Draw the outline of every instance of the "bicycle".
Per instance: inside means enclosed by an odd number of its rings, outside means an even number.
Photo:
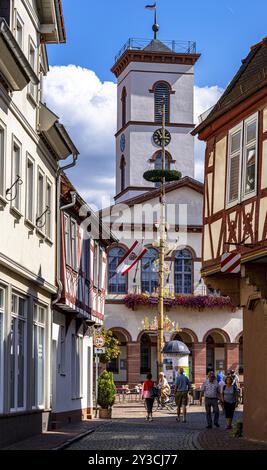
[[[170,412],[176,412],[176,408],[175,397],[174,395],[170,395],[168,400],[167,401],[159,402],[159,410],[162,411],[166,409]]]

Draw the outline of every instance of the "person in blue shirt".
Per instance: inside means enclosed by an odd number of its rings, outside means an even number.
[[[220,382],[224,381],[224,374],[222,369],[220,369],[217,375],[217,381],[219,385],[220,383]]]
[[[186,409],[188,402],[188,394],[190,386],[190,384],[189,380],[184,374],[184,369],[180,368],[179,372],[176,378],[175,385],[175,400],[177,408],[177,416],[176,421],[180,423],[180,417],[181,407],[183,407],[183,423],[187,422],[186,421]]]

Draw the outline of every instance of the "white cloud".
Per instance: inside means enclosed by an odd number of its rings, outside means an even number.
[[[222,94],[224,90],[217,86],[205,87],[201,87],[195,86],[194,91],[194,103],[195,115],[194,117],[196,125],[199,122],[198,119],[199,116],[213,106],[214,106]],[[198,140],[197,136],[195,139],[195,176],[197,180],[203,181],[204,175],[204,166],[205,146],[204,142]]]
[[[112,82],[102,82],[93,71],[73,65],[51,67],[49,73],[44,82],[44,92],[46,104],[59,115],[61,122],[65,125],[80,153],[77,165],[69,171],[69,176],[81,194],[89,203],[100,204],[103,198],[108,201],[113,197],[115,190],[115,142],[114,135],[116,131],[117,109],[116,99],[117,85]],[[195,123],[200,114],[216,103],[223,90],[216,86],[210,87],[195,87]],[[203,179],[203,169],[204,147],[201,142],[196,141],[196,178]]]

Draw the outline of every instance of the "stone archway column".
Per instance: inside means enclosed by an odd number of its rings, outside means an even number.
[[[140,344],[139,340],[134,342],[128,342],[127,345],[127,376],[128,384],[132,385],[140,383]]]
[[[239,364],[239,343],[225,343],[225,371],[229,370],[227,369],[232,369],[236,370]]]
[[[199,342],[195,342],[192,346],[193,365],[194,369],[193,374],[194,378],[194,382],[198,388],[204,381],[206,377],[206,342]]]

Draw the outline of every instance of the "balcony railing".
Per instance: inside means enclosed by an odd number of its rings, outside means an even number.
[[[160,40],[161,43],[169,49],[169,52],[185,54],[196,54],[196,42],[192,41],[188,41],[166,40]],[[152,43],[153,40],[149,39],[135,38],[130,38],[123,46],[115,57],[115,64],[122,55],[123,55],[125,51],[130,50],[134,50],[139,51],[143,50]],[[160,53],[160,48],[159,51]]]

